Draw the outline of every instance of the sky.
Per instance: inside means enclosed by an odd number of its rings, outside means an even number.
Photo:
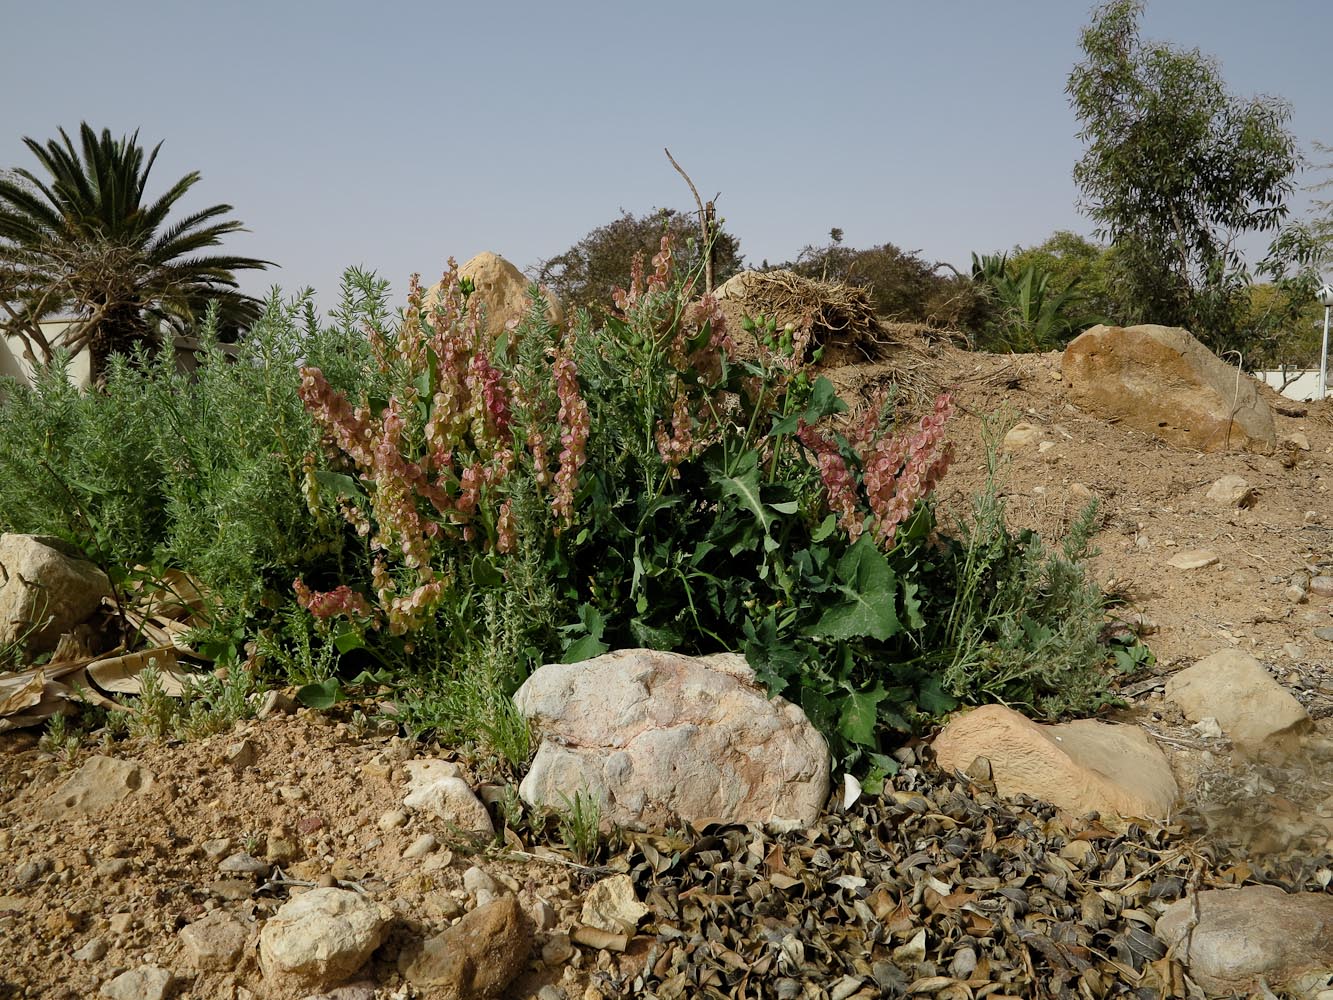
[[[964,268],[971,254],[1037,243],[1060,228],[1091,234],[1070,174],[1082,148],[1064,90],[1092,4],[1076,0],[891,0],[821,4],[788,2],[558,3],[292,2],[233,0],[225,4],[0,0],[6,54],[0,61],[0,167],[36,165],[21,137],[45,141],[84,122],[162,146],[149,187],[155,193],[192,169],[202,173],[181,211],[225,202],[250,231],[230,238],[226,251],[274,260],[282,269],[242,276],[247,292],[313,287],[330,306],[345,266],[373,268],[401,289],[413,271],[434,280],[452,255],[461,262],[484,249],[499,253],[527,270],[621,213],[694,205],[688,190],[662,152],[667,146],[738,237],[748,262],[787,260],[840,226],[849,246],[895,245]],[[1215,55],[1233,93],[1278,95],[1294,105],[1290,127],[1303,146],[1333,138],[1333,3],[1325,0],[1148,0],[1142,35]]]

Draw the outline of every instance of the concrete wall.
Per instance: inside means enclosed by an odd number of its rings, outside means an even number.
[[[1284,371],[1274,371],[1252,372],[1254,377],[1290,399],[1301,401],[1309,401],[1315,399],[1318,393],[1318,370],[1290,370]],[[1333,372],[1330,372],[1330,380],[1333,381]],[[1287,382],[1285,389],[1282,385]]]

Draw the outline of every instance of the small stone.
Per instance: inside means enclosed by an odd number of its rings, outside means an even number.
[[[564,990],[557,986],[549,984],[539,990],[537,996],[537,1000],[568,1000],[568,995]]]
[[[100,995],[111,1000],[165,1000],[171,985],[172,976],[168,970],[152,966],[145,966],[124,973],[103,984],[99,991]]]
[[[1297,450],[1306,451],[1311,451],[1311,446],[1308,437],[1304,432],[1296,431],[1289,434],[1283,439],[1283,443]]]
[[[395,809],[387,811],[382,814],[378,822],[379,829],[386,832],[403,827],[407,822],[407,816],[403,811]]]
[[[407,809],[428,811],[450,826],[467,833],[490,836],[495,833],[494,825],[485,806],[458,772],[457,766],[447,761],[429,759],[408,762],[405,767],[409,775],[409,790],[402,803]]]
[[[431,834],[427,833],[420,836],[409,845],[402,853],[402,858],[408,860],[421,858],[435,850],[438,845],[437,839]]]
[[[1236,746],[1245,749],[1257,749],[1267,743],[1296,737],[1312,728],[1313,724],[1304,707],[1273,679],[1259,661],[1245,653],[1228,649],[1214,653],[1167,679],[1165,696],[1180,706],[1186,717],[1195,722],[1211,716]]]
[[[558,918],[554,909],[550,903],[543,899],[538,899],[527,911],[536,931],[547,931],[554,927]]]
[[[299,706],[294,699],[278,690],[270,690],[262,695],[255,715],[260,720],[281,714],[285,715],[295,712]]]
[[[1309,588],[1312,595],[1323,597],[1333,596],[1333,576],[1321,575],[1313,577],[1310,581]]]
[[[441,996],[465,998],[497,997],[526,967],[532,944],[531,928],[516,898],[508,896],[474,910],[452,926],[404,951],[399,961],[399,970],[412,985],[439,987]]]
[[[1216,718],[1209,716],[1205,716],[1189,728],[1203,738],[1220,739],[1225,735],[1222,727]]]
[[[50,868],[50,863],[44,859],[33,859],[19,865],[15,871],[15,884],[20,887],[25,887],[38,881]]]
[[[1181,552],[1166,562],[1169,566],[1184,570],[1192,570],[1199,569],[1214,565],[1219,562],[1219,557],[1214,551],[1204,549]]]
[[[246,946],[248,935],[246,927],[238,920],[222,911],[216,911],[182,928],[178,935],[186,961],[197,971],[222,971],[234,968]]]
[[[260,963],[266,977],[324,985],[335,983],[350,976],[366,962],[387,936],[393,914],[388,908],[354,891],[334,888],[311,889],[288,901],[266,923],[260,936]]]
[[[278,796],[285,801],[298,802],[303,800],[307,797],[304,789],[296,786],[281,786],[278,790]]]
[[[479,905],[483,905],[481,899],[483,893],[487,896],[487,902],[493,901],[502,895],[501,887],[492,876],[483,869],[477,866],[472,866],[465,871],[463,877],[463,886],[466,891],[478,899]]]
[[[297,823],[297,832],[303,835],[310,836],[324,828],[325,824],[324,820],[321,816],[312,814],[302,817]]]
[[[150,788],[154,777],[146,769],[131,761],[115,758],[97,756],[91,758],[63,783],[51,796],[41,810],[45,818],[59,819],[74,815],[92,815],[119,803],[131,795],[140,794]]]
[[[230,838],[217,838],[205,841],[201,846],[206,856],[211,860],[217,861],[229,855],[233,851],[234,841]]]
[[[253,881],[249,881],[237,879],[223,879],[213,883],[208,890],[216,897],[225,901],[237,901],[247,899],[253,895],[255,888]]]
[[[110,916],[108,923],[110,932],[118,936],[123,935],[129,931],[133,923],[133,915],[129,913],[117,913]]]
[[[82,946],[73,952],[72,957],[79,961],[100,961],[107,953],[108,947],[105,941],[99,937],[93,937]]]
[[[607,932],[626,935],[632,937],[640,920],[649,913],[648,908],[638,901],[632,880],[629,875],[622,874],[601,880],[590,888],[585,898],[581,915],[584,924]]]
[[[1290,659],[1300,661],[1304,659],[1305,651],[1303,647],[1294,643],[1284,643],[1282,650],[1283,654]]]
[[[1300,604],[1305,603],[1308,599],[1308,595],[1305,589],[1295,585],[1284,588],[1283,597],[1289,602],[1295,604]]]
[[[245,852],[238,852],[224,859],[219,865],[219,871],[228,874],[244,874],[255,875],[268,873],[271,866],[266,862],[256,858]]]
[[[1323,516],[1319,511],[1311,510],[1304,512],[1303,519],[1306,524],[1318,524],[1323,522]]]
[[[1226,475],[1215,481],[1209,489],[1206,495],[1210,501],[1226,506],[1247,506],[1249,501],[1253,499],[1253,492],[1248,484],[1242,477],[1235,475]]]
[[[292,838],[282,831],[274,831],[269,833],[266,839],[265,856],[265,861],[268,865],[277,864],[283,865],[299,858],[301,854],[301,848]]]
[[[1326,626],[1313,629],[1313,635],[1317,638],[1326,641],[1333,642],[1333,626]]]
[[[255,744],[250,739],[245,739],[227,748],[225,756],[225,762],[234,769],[238,771],[252,767],[258,758],[258,754]]]
[[[98,876],[108,879],[117,879],[129,872],[132,866],[130,860],[123,858],[109,858],[97,864],[95,871]]]
[[[569,960],[573,953],[573,946],[568,933],[558,932],[549,934],[541,950],[542,961],[549,966],[554,966],[563,964]]]
[[[1039,426],[1025,421],[1016,424],[1004,435],[1002,446],[1003,450],[1013,450],[1041,441],[1045,431]]]

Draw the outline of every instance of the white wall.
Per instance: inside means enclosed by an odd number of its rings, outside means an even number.
[[[1293,400],[1308,401],[1315,399],[1318,394],[1318,369],[1312,370],[1297,370],[1253,372],[1254,377]],[[1283,382],[1289,383],[1283,388]]]

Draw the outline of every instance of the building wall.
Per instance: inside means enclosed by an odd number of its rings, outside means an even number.
[[[1318,369],[1310,370],[1267,371],[1251,373],[1259,380],[1288,398],[1300,401],[1310,401],[1318,396]]]

